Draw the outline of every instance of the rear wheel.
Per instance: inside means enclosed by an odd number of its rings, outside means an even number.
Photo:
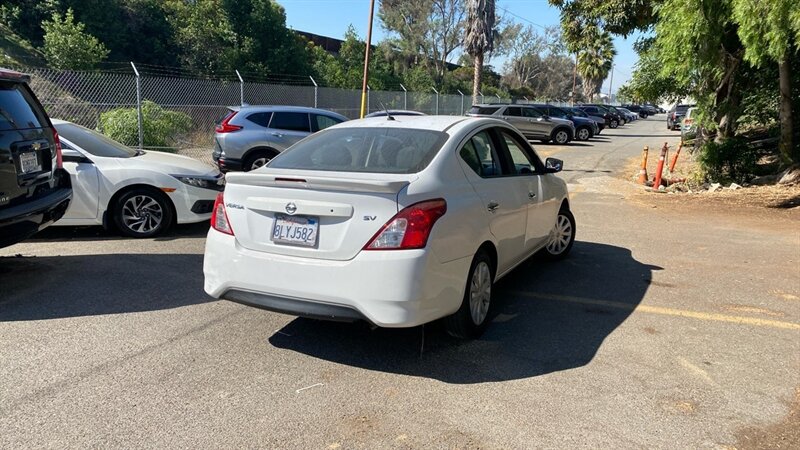
[[[273,158],[274,158],[275,154],[271,152],[259,150],[255,152],[248,156],[243,165],[243,171],[249,171],[254,170],[264,166]]]
[[[587,127],[581,127],[576,130],[576,140],[583,141],[585,141],[589,139],[591,135],[591,130]]]
[[[615,120],[611,120],[610,124],[610,128],[615,129],[618,127],[619,123],[618,121],[614,119]]]
[[[462,338],[475,338],[481,335],[488,325],[489,310],[491,305],[492,291],[494,276],[491,259],[485,251],[480,250],[475,256],[471,265],[462,304],[458,311],[444,319],[445,326],[448,333],[455,337]]]
[[[169,200],[163,193],[153,188],[135,188],[121,195],[117,201],[114,210],[114,222],[122,234],[136,238],[146,238],[156,236],[168,228],[171,224],[173,215]]]

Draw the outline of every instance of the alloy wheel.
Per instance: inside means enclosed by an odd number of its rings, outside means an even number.
[[[135,195],[126,200],[122,208],[122,223],[129,229],[137,233],[148,233],[160,228],[164,218],[164,212],[160,203],[155,199],[147,195]]]
[[[555,142],[559,144],[566,144],[569,138],[568,134],[565,131],[561,130],[563,131],[558,131],[555,136]]]
[[[589,130],[585,128],[582,128],[577,131],[577,134],[578,140],[584,141],[589,139],[589,134],[590,136]]]

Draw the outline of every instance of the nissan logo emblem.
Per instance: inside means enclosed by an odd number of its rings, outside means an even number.
[[[293,215],[297,210],[295,203],[291,202],[286,205],[285,209],[288,214]]]

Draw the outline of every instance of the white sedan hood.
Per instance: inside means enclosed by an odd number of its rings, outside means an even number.
[[[158,170],[168,174],[185,175],[196,175],[215,176],[219,173],[217,169],[210,165],[189,157],[162,152],[148,151],[142,155],[127,159],[126,162],[134,164],[139,163],[147,166],[148,168]]]

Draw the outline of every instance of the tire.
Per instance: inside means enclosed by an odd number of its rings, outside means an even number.
[[[623,126],[627,123],[625,119],[620,119],[619,126]]]
[[[123,235],[135,238],[147,238],[155,236],[165,231],[171,225],[173,218],[173,211],[169,199],[160,191],[154,188],[134,188],[122,194],[117,200],[113,210],[113,219],[117,228]]]
[[[609,128],[614,129],[615,129],[618,127],[619,123],[617,120],[611,120],[610,123]]]
[[[576,231],[576,223],[573,215],[569,209],[563,208],[559,212],[554,226],[550,233],[546,246],[541,250],[541,254],[546,258],[550,260],[560,260],[566,258],[570,251],[574,243]]]
[[[576,130],[576,134],[575,139],[579,141],[587,141],[591,136],[592,135],[591,130],[587,127],[581,127]]]
[[[488,254],[480,249],[473,259],[466,282],[465,292],[460,308],[453,314],[444,318],[444,324],[448,333],[456,338],[471,339],[479,337],[485,330],[488,325],[489,312],[491,307],[492,291],[494,279],[494,273],[492,261]]]
[[[570,142],[571,138],[570,133],[564,128],[554,130],[552,135],[552,139],[556,144],[560,145],[564,145]]]
[[[259,150],[251,153],[246,159],[242,167],[245,172],[248,172],[262,167],[271,160],[275,156],[274,152],[270,152],[265,150]]]

